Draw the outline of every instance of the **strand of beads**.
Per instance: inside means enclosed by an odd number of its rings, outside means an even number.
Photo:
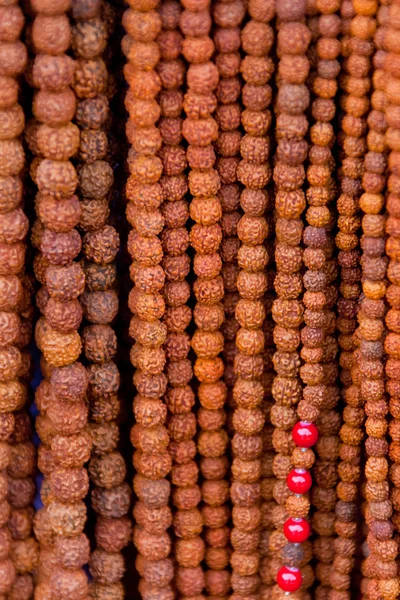
[[[337,76],[341,68],[337,58],[340,53],[340,43],[338,39],[341,24],[339,16],[335,14],[340,5],[334,0],[330,2],[317,2],[316,31],[316,69],[312,76],[312,89],[315,95],[312,103],[311,112],[314,122],[310,129],[310,139],[307,200],[306,225],[303,236],[305,247],[303,258],[306,269],[303,278],[304,288],[304,326],[301,336],[303,344],[301,356],[305,363],[299,371],[304,384],[303,399],[298,406],[298,414],[301,420],[316,423],[319,433],[315,459],[310,455],[307,460],[315,460],[313,471],[314,485],[311,496],[312,503],[316,510],[313,515],[313,530],[318,536],[313,543],[313,551],[317,561],[315,575],[321,585],[316,588],[316,598],[326,598],[329,593],[331,564],[333,557],[333,542],[336,496],[335,486],[337,482],[336,465],[339,448],[338,434],[340,427],[340,415],[334,410],[340,397],[336,382],[338,371],[335,362],[338,346],[334,337],[336,320],[332,309],[338,298],[333,283],[337,276],[337,265],[334,256],[334,243],[331,232],[334,220],[329,204],[335,197],[335,184],[332,176],[335,164],[331,150],[334,139],[334,131],[331,123],[335,115],[334,97],[337,91]]]
[[[36,326],[36,342],[43,355],[45,380],[38,389],[36,402],[41,413],[40,432],[43,443],[50,447],[47,462],[41,457],[41,464],[46,466],[46,478],[41,490],[44,512],[54,536],[50,538],[50,546],[41,546],[41,571],[38,598],[50,593],[64,600],[73,596],[78,599],[87,597],[88,591],[87,577],[82,568],[87,561],[89,546],[83,530],[86,519],[86,507],[83,501],[88,491],[88,474],[83,465],[89,459],[91,442],[85,428],[87,421],[87,406],[85,399],[87,384],[86,370],[78,361],[81,350],[81,339],[77,331],[81,320],[81,310],[78,298],[84,288],[84,274],[80,266],[73,262],[81,250],[81,238],[75,227],[80,217],[79,202],[74,194],[77,184],[77,174],[69,158],[74,155],[79,145],[79,129],[70,122],[75,114],[76,98],[69,86],[73,79],[73,62],[65,53],[70,46],[71,28],[65,12],[70,8],[70,3],[63,0],[52,2],[45,0],[34,0],[33,7],[37,15],[32,25],[32,40],[36,55],[31,79],[38,89],[34,97],[33,112],[38,122],[36,137],[39,155],[31,171],[39,191],[36,201],[37,215],[41,222],[40,246],[42,255],[37,264],[36,272],[46,289],[42,299],[43,316]]]
[[[344,424],[340,431],[341,444],[338,471],[340,482],[337,487],[338,501],[336,509],[335,531],[339,535],[334,544],[335,552],[334,569],[331,574],[332,596],[347,595],[351,582],[350,576],[354,566],[354,557],[356,549],[355,536],[358,529],[356,503],[360,479],[361,442],[363,438],[364,402],[361,386],[362,380],[357,349],[356,321],[360,289],[359,246],[358,235],[360,220],[358,215],[362,176],[364,167],[366,113],[369,106],[367,95],[371,84],[368,75],[372,50],[371,37],[374,31],[369,30],[366,23],[366,36],[362,26],[363,18],[356,15],[357,2],[342,5],[342,15],[345,19],[344,36],[342,40],[342,53],[344,57],[344,74],[341,80],[342,91],[341,104],[344,111],[341,126],[342,130],[338,139],[342,150],[342,162],[339,174],[341,191],[337,206],[339,214],[338,223],[339,232],[336,238],[341,279],[337,326],[339,333],[341,380],[344,389],[342,393],[346,406],[343,414]]]
[[[358,464],[360,457],[360,445],[364,436],[363,428],[364,412],[362,406],[366,388],[362,382],[360,386],[352,385],[351,374],[354,364],[358,361],[357,352],[353,352],[353,345],[350,337],[354,328],[354,320],[358,309],[354,298],[346,296],[346,286],[342,288],[342,295],[338,303],[338,315],[339,341],[341,348],[339,363],[341,369],[341,379],[345,386],[343,397],[346,403],[343,413],[343,424],[340,432],[341,444],[338,471],[340,478],[337,488],[338,501],[336,505],[335,531],[338,536],[335,546],[335,555],[330,577],[332,589],[329,596],[330,600],[343,600],[351,598],[351,579],[355,563],[354,559],[355,549],[351,543],[346,549],[346,540],[356,535],[358,527],[358,514],[356,502],[358,493],[356,482],[352,481],[352,467]],[[347,273],[357,282],[358,274],[354,268],[357,264],[358,253],[342,245],[339,255],[339,263],[341,267],[341,274]],[[365,123],[363,118],[351,114],[343,116],[342,129],[345,135],[365,135]],[[364,168],[362,158],[350,155],[343,159],[343,175],[355,179],[361,176]],[[349,74],[365,76],[369,69],[369,58],[353,55],[346,63]],[[340,218],[343,225],[345,221],[344,216],[352,217],[353,206],[344,193],[341,197],[340,205],[344,213]],[[375,376],[371,370],[363,372],[364,368],[368,369],[371,364],[368,357],[364,363],[361,357],[360,369],[364,377],[370,378]],[[351,23],[351,11],[345,14],[347,20]],[[364,196],[360,196],[360,203],[362,206]],[[346,48],[346,36],[342,42]],[[346,214],[346,206],[350,210],[350,214]],[[374,383],[370,381],[371,390]]]
[[[166,281],[164,293],[167,307],[165,319],[168,386],[166,399],[169,415],[168,427],[170,438],[169,450],[173,458],[172,475],[172,500],[176,510],[173,516],[176,561],[175,579],[178,586],[185,577],[188,569],[196,569],[204,558],[204,543],[201,537],[202,519],[198,506],[202,497],[198,483],[198,469],[194,462],[196,451],[195,437],[197,426],[196,417],[193,411],[195,399],[190,383],[193,377],[193,370],[188,355],[190,348],[190,338],[186,331],[193,315],[188,303],[191,291],[186,278],[190,271],[190,260],[187,251],[189,244],[189,235],[185,226],[189,216],[189,206],[185,197],[188,189],[185,171],[187,165],[186,152],[182,144],[182,124],[184,68],[180,55],[184,52],[182,35],[179,29],[179,21],[182,10],[179,2],[174,0],[160,6],[160,14],[163,28],[157,39],[161,55],[158,70],[163,87],[160,96],[161,119],[159,123],[162,139],[161,157],[163,161],[163,176],[161,180],[164,196],[162,211],[164,219],[164,229],[162,236],[164,255],[163,265]],[[162,574],[167,584],[175,573],[169,558],[164,564]]]
[[[372,578],[368,583],[369,599],[378,591],[381,597],[390,600],[398,597],[400,590],[396,561],[398,554],[398,539],[391,537],[398,527],[400,506],[398,466],[399,460],[399,422],[400,416],[399,405],[398,368],[400,355],[398,349],[399,331],[398,318],[400,306],[397,286],[400,282],[398,265],[400,257],[398,250],[398,239],[399,235],[398,220],[399,215],[398,204],[400,190],[397,164],[399,147],[397,140],[400,123],[398,116],[400,72],[398,67],[400,50],[398,43],[398,37],[400,26],[400,4],[395,0],[387,11],[384,47],[387,53],[383,58],[384,73],[381,89],[373,93],[374,109],[384,110],[387,128],[385,134],[385,144],[381,150],[388,149],[389,153],[387,160],[388,172],[386,205],[387,219],[385,225],[385,215],[372,216],[381,231],[386,225],[386,255],[389,259],[387,270],[388,281],[385,297],[388,310],[386,314],[386,336],[384,340],[384,350],[387,356],[385,367],[388,403],[382,402],[377,413],[371,416],[382,429],[381,437],[385,436],[387,429],[386,417],[388,408],[392,419],[389,425],[390,442],[388,456],[389,462],[384,454],[377,457],[373,455],[368,459],[370,486],[370,493],[381,491],[381,496],[377,501],[369,503],[366,515],[366,521],[369,527],[367,542],[375,561],[376,573],[371,573]],[[388,470],[393,486],[389,494],[387,478]],[[383,247],[375,240],[378,251],[383,253]],[[382,322],[380,343],[385,332]],[[386,281],[382,280],[380,288],[383,292]],[[378,241],[384,244],[384,238]],[[377,83],[376,76],[373,83]]]
[[[277,297],[273,304],[272,315],[275,322],[274,339],[277,350],[274,356],[274,364],[276,375],[273,386],[274,405],[271,411],[271,421],[275,428],[273,439],[276,456],[274,462],[274,473],[278,479],[274,489],[274,497],[278,505],[274,522],[279,532],[286,532],[281,542],[283,566],[277,572],[277,597],[289,592],[297,593],[303,583],[299,567],[308,560],[307,551],[292,541],[292,520],[299,518],[300,537],[305,541],[308,536],[308,525],[304,518],[308,512],[310,504],[306,494],[311,486],[311,478],[304,466],[311,466],[307,461],[310,455],[294,448],[293,443],[307,448],[309,444],[304,435],[310,434],[310,445],[316,442],[316,430],[313,424],[296,423],[296,404],[301,400],[301,385],[299,377],[300,359],[298,349],[300,342],[300,328],[303,318],[303,306],[299,297],[302,292],[302,278],[300,272],[302,265],[302,251],[300,244],[303,232],[303,225],[300,217],[306,205],[302,187],[305,177],[303,163],[306,158],[308,145],[304,138],[308,129],[308,123],[304,113],[309,103],[309,93],[304,84],[310,68],[306,54],[312,36],[304,21],[306,2],[291,3],[281,0],[277,4],[277,12],[280,23],[277,43],[279,83],[276,107],[277,112],[276,135],[278,140],[277,159],[273,175],[276,186],[275,207],[277,216],[275,258],[277,272],[274,284]],[[301,72],[300,83],[291,83],[290,73]],[[285,546],[284,537],[290,541]]]
[[[218,194],[223,212],[221,222],[223,238],[221,243],[220,254],[223,262],[222,271],[225,292],[224,299],[225,320],[222,327],[225,340],[224,351],[225,372],[224,377],[228,390],[228,406],[232,405],[232,390],[235,380],[233,365],[236,353],[235,339],[238,328],[238,324],[234,314],[238,298],[236,281],[238,273],[237,254],[240,243],[237,236],[237,225],[240,218],[239,205],[240,192],[236,173],[239,157],[241,134],[240,129],[241,106],[237,103],[241,90],[241,83],[239,79],[241,57],[239,53],[240,45],[240,25],[243,19],[245,11],[242,1],[217,2],[213,7],[213,18],[216,25],[213,38],[217,50],[216,61],[220,76],[220,81],[216,91],[218,103],[216,117],[219,127],[219,134],[215,146],[218,155],[217,166],[221,181],[221,187]]]
[[[125,482],[126,468],[124,459],[117,448],[119,434],[117,421],[120,405],[118,397],[119,373],[113,359],[117,350],[117,340],[112,325],[118,311],[118,296],[115,287],[116,272],[115,257],[119,247],[119,238],[114,228],[107,224],[109,194],[113,179],[112,168],[105,159],[108,147],[106,132],[102,129],[82,128],[78,158],[82,161],[78,168],[81,214],[79,226],[85,233],[83,240],[83,266],[86,277],[86,288],[81,297],[81,303],[87,324],[82,333],[83,350],[88,363],[89,385],[88,396],[91,415],[89,429],[93,442],[93,449],[89,467],[89,473],[93,486],[91,497],[96,514],[95,537],[97,547],[90,555],[90,568],[92,579],[90,587],[93,598],[100,599],[111,593],[121,599],[125,596],[121,580],[124,573],[124,561],[121,552],[131,537],[131,524],[126,516],[130,503],[130,490]],[[75,19],[72,35],[72,46],[76,56],[74,90],[79,100],[94,99],[107,92],[108,79],[107,68],[101,57],[108,39],[107,23],[101,18],[99,2],[86,7],[75,5],[72,13]]]
[[[233,453],[231,495],[233,506],[231,539],[234,550],[231,559],[232,573],[232,586],[238,598],[257,593],[260,585],[258,549],[262,522],[261,499],[261,486],[263,438],[262,434],[267,408],[264,404],[264,398],[267,394],[263,384],[265,336],[263,330],[266,313],[264,298],[269,282],[266,271],[269,256],[264,244],[269,232],[269,225],[264,215],[268,205],[268,193],[264,190],[271,178],[271,168],[269,164],[270,139],[267,134],[271,124],[271,113],[268,109],[272,96],[268,82],[273,72],[273,64],[269,56],[274,39],[273,32],[269,22],[274,16],[274,6],[267,2],[264,8],[255,1],[248,6],[252,17],[242,30],[241,39],[245,56],[240,69],[246,82],[242,92],[242,100],[245,106],[242,116],[242,124],[246,133],[240,143],[241,159],[237,171],[238,180],[245,186],[241,194],[241,204],[244,213],[238,224],[238,237],[241,243],[238,253],[238,264],[240,269],[237,281],[239,296],[235,314],[239,327],[236,337],[237,354],[234,365],[237,378],[233,390],[235,408],[233,414]]]
[[[134,382],[137,392],[133,408],[137,423],[132,431],[131,440],[136,449],[133,460],[135,470],[134,489],[138,499],[134,509],[135,523],[133,539],[140,556],[137,561],[141,578],[138,589],[143,598],[173,599],[172,587],[157,577],[158,573],[165,574],[162,564],[170,555],[171,543],[168,531],[172,517],[169,505],[170,485],[167,476],[171,469],[171,457],[168,451],[169,437],[165,424],[167,409],[162,399],[166,391],[167,379],[163,372],[166,360],[163,346],[167,334],[161,320],[165,312],[165,303],[162,293],[165,277],[161,262],[163,258],[162,242],[159,236],[163,223],[160,207],[163,200],[163,190],[159,181],[162,174],[162,160],[156,155],[161,146],[161,131],[155,126],[161,110],[155,98],[162,88],[160,78],[155,69],[159,60],[159,50],[155,41],[161,29],[161,18],[156,11],[158,0],[133,0],[123,16],[123,24],[127,32],[123,42],[124,51],[128,61],[124,69],[125,77],[129,85],[126,101],[129,116],[126,131],[131,146],[128,157],[130,175],[126,188],[128,221],[135,212],[145,218],[143,223],[136,220],[128,239],[128,250],[132,258],[131,275],[134,285],[129,297],[129,307],[133,314],[130,331],[135,343],[131,352],[131,362],[136,367]],[[148,118],[148,124],[143,126],[142,115]]]
[[[386,162],[384,137],[386,128],[385,110],[386,106],[385,89],[388,75],[385,71],[385,53],[380,42],[383,32],[378,30],[375,36],[377,50],[373,63],[376,70],[373,78],[374,90],[371,96],[371,108],[367,121],[369,128],[367,139],[368,152],[364,157],[363,194],[360,199],[360,206],[364,214],[362,221],[363,236],[361,242],[363,253],[361,258],[363,295],[361,299],[359,315],[359,337],[360,369],[363,379],[360,386],[360,393],[365,403],[366,422],[365,426],[368,437],[365,444],[367,459],[365,465],[365,484],[364,495],[366,500],[365,519],[366,523],[368,555],[362,565],[363,580],[361,588],[367,598],[381,596],[381,590],[386,590],[382,597],[390,597],[390,579],[396,578],[397,570],[395,559],[397,552],[397,543],[392,539],[393,529],[389,517],[379,512],[386,505],[386,510],[390,509],[388,476],[389,464],[385,456],[389,448],[386,438],[388,405],[385,393],[383,347],[385,304],[387,258],[385,256],[385,216],[381,214],[385,204],[384,198]],[[372,2],[370,7],[359,5],[358,12],[367,17],[374,17],[377,7]]]
[[[220,222],[222,211],[217,193],[220,188],[220,177],[214,166],[216,158],[212,143],[218,137],[218,125],[212,116],[217,106],[217,100],[213,92],[217,88],[219,77],[218,68],[209,60],[214,50],[214,42],[210,39],[211,19],[209,1],[184,0],[180,3],[185,7],[180,19],[180,28],[185,37],[183,44],[185,58],[189,63],[186,81],[188,90],[185,95],[183,107],[187,117],[183,123],[183,135],[188,142],[187,157],[190,169],[188,177],[189,191],[193,197],[190,207],[190,214],[195,223],[190,230],[190,241],[195,253],[193,267],[196,278],[193,289],[197,301],[193,313],[196,326],[191,343],[196,356],[194,372],[199,383],[198,394],[201,407],[198,413],[198,422],[200,429],[197,440],[197,450],[201,457],[200,466],[203,482],[201,490],[202,496],[202,517],[206,530],[205,539],[206,543],[205,562],[211,572],[204,573],[200,565],[186,570],[177,585],[179,592],[185,596],[201,593],[206,583],[209,588],[229,590],[229,584],[224,569],[229,559],[226,546],[228,535],[226,525],[230,516],[227,502],[229,495],[229,485],[226,479],[228,464],[226,455],[228,436],[224,428],[225,416],[224,406],[227,394],[226,386],[222,380],[224,365],[220,355],[224,345],[224,339],[220,329],[225,316],[221,301],[224,295],[224,286],[221,274],[222,261],[218,252],[222,237]]]
[[[17,78],[25,67],[27,57],[26,48],[19,40],[25,19],[18,3],[6,4],[0,7],[0,156],[0,319],[1,323],[0,334],[0,574],[0,595],[15,600],[20,594],[21,600],[27,600],[33,595],[33,582],[30,574],[37,565],[38,554],[36,541],[30,537],[33,517],[30,506],[34,492],[32,477],[35,467],[34,449],[30,441],[30,428],[25,414],[20,412],[27,400],[27,381],[30,364],[22,349],[29,343],[29,329],[24,326],[25,317],[31,318],[29,292],[26,287],[25,266],[25,240],[28,230],[28,221],[23,211],[22,204],[23,189],[20,174],[24,166],[25,157],[20,137],[24,127],[24,113],[18,102],[19,87]]]

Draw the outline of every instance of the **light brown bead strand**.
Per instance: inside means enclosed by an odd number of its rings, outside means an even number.
[[[129,306],[133,314],[130,329],[135,342],[131,352],[131,361],[136,368],[134,378],[137,394],[134,400],[134,411],[136,422],[131,438],[135,451],[133,460],[135,469],[134,490],[138,499],[134,508],[135,525],[133,539],[139,554],[136,564],[141,576],[139,591],[144,599],[156,596],[161,600],[171,600],[174,596],[171,584],[172,576],[169,559],[171,548],[169,529],[172,521],[170,502],[170,483],[167,478],[171,470],[172,460],[168,451],[169,437],[166,426],[167,408],[163,398],[167,387],[167,378],[164,372],[166,358],[163,346],[166,338],[166,327],[161,320],[165,314],[165,302],[162,292],[166,278],[161,263],[164,254],[160,235],[163,224],[161,209],[164,195],[160,180],[163,168],[162,161],[157,155],[162,143],[160,130],[155,126],[161,113],[156,97],[161,89],[161,79],[156,69],[160,56],[156,40],[161,30],[161,18],[157,11],[158,2],[150,1],[138,4],[134,1],[123,15],[123,24],[127,33],[123,41],[123,48],[128,61],[124,69],[125,77],[130,87],[125,102],[129,115],[126,131],[131,147],[128,158],[130,174],[126,188],[128,221],[133,214],[143,214],[148,227],[143,227],[139,221],[135,222],[128,239],[128,249],[132,257],[131,274],[134,285],[129,297]],[[146,116],[146,122],[142,122],[142,116]]]
[[[35,597],[40,600],[50,593],[65,600],[72,595],[83,600],[88,595],[88,580],[82,567],[88,560],[88,541],[83,532],[86,519],[86,507],[83,501],[88,492],[89,480],[87,471],[84,466],[90,456],[91,440],[85,429],[87,422],[86,392],[88,381],[86,370],[78,360],[83,346],[78,331],[82,317],[78,298],[83,293],[85,278],[81,266],[75,261],[81,250],[81,237],[75,228],[79,219],[79,205],[74,193],[78,183],[76,171],[69,159],[74,155],[79,144],[79,129],[70,122],[75,115],[76,97],[70,87],[74,77],[74,63],[66,53],[70,49],[71,27],[65,11],[70,7],[59,0],[50,6],[38,0],[33,7],[36,14],[31,33],[36,54],[33,65],[32,82],[37,89],[33,102],[33,112],[36,122],[32,130],[32,141],[36,156],[31,164],[31,175],[38,188],[35,205],[37,215],[36,246],[40,248],[35,264],[35,275],[43,287],[39,301],[39,307],[43,314],[36,326],[36,342],[43,355],[42,369],[45,379],[37,389],[35,398],[40,414],[36,421],[36,427],[42,442],[39,451],[39,465],[45,478],[40,492],[44,507],[36,516],[35,531],[40,543],[40,562]],[[72,563],[67,559],[71,545],[76,549]]]

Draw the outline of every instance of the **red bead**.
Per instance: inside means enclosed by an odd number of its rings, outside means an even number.
[[[291,492],[295,494],[304,494],[310,490],[312,483],[312,479],[310,474],[307,470],[303,469],[294,469],[288,474],[287,479],[287,484]]]
[[[288,592],[295,592],[300,589],[302,582],[302,578],[301,574],[300,569],[284,566],[278,571],[277,577],[277,581],[278,585],[283,591]]]
[[[313,446],[317,443],[318,439],[318,432],[317,428],[315,424],[304,421],[299,421],[294,427],[292,431],[292,436],[293,440],[298,447],[303,448],[309,448]]]
[[[310,534],[310,527],[308,523],[305,519],[301,518],[289,518],[284,525],[284,534],[288,541],[292,543],[301,543],[307,540]]]

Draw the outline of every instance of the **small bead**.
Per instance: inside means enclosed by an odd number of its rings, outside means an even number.
[[[277,577],[277,581],[278,585],[283,591],[288,592],[296,592],[301,586],[302,582],[302,578],[300,570],[296,568],[289,567],[283,566],[278,572]]]
[[[310,534],[310,527],[308,523],[305,519],[301,518],[289,518],[285,523],[283,528],[284,534],[288,541],[292,543],[299,543],[303,542],[307,540]]]
[[[291,492],[295,494],[303,494],[307,493],[310,489],[312,484],[312,479],[310,474],[307,470],[303,469],[294,469],[288,474],[287,479],[287,484]]]
[[[294,427],[292,431],[292,436],[294,443],[298,446],[302,448],[309,448],[313,446],[317,443],[318,439],[318,432],[317,428],[315,424],[304,421],[299,421]]]

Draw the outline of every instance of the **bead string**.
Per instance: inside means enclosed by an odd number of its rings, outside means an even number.
[[[261,533],[263,514],[261,507],[262,493],[261,481],[262,471],[263,430],[267,408],[264,404],[265,389],[263,384],[265,335],[263,329],[266,316],[264,297],[270,283],[266,271],[269,258],[267,249],[264,245],[269,233],[269,225],[264,214],[269,205],[269,197],[264,189],[271,180],[271,168],[269,163],[270,141],[268,134],[271,123],[271,113],[268,109],[272,96],[271,89],[268,83],[273,72],[273,65],[270,53],[274,39],[273,32],[269,22],[274,16],[274,5],[268,2],[262,6],[257,2],[250,2],[248,8],[251,17],[242,30],[241,37],[242,50],[245,54],[241,66],[241,72],[245,83],[242,90],[242,102],[245,108],[242,113],[242,123],[245,133],[240,144],[241,159],[237,168],[237,177],[244,187],[240,199],[243,215],[237,226],[237,234],[241,243],[238,253],[238,265],[240,269],[237,279],[239,298],[235,313],[239,327],[236,337],[237,354],[235,358],[234,367],[237,378],[233,390],[234,403],[232,448],[233,452],[231,495],[233,504],[231,540],[234,550],[231,558],[232,572],[232,587],[239,597],[258,593],[261,580],[259,572]]]
[[[1,399],[0,420],[0,594],[12,600],[28,600],[33,595],[33,581],[32,574],[38,563],[38,544],[32,535],[34,486],[33,477],[36,465],[36,453],[31,441],[32,435],[30,421],[25,409],[27,398],[27,381],[32,373],[30,355],[24,350],[31,340],[33,312],[30,299],[31,287],[28,276],[25,271],[25,240],[29,225],[23,209],[23,189],[20,175],[24,166],[25,156],[20,138],[24,128],[24,113],[18,102],[20,87],[17,79],[25,67],[27,56],[26,47],[21,43],[20,38],[24,23],[24,15],[17,2],[0,8],[0,42],[3,50],[0,71],[1,98],[0,185],[0,317],[1,324],[0,343],[0,395]]]
[[[83,266],[86,277],[86,288],[80,299],[86,324],[82,332],[83,351],[88,362],[89,387],[88,391],[89,407],[91,412],[88,427],[93,443],[92,455],[89,464],[89,473],[93,488],[91,494],[92,505],[96,513],[95,530],[96,549],[90,555],[89,567],[92,578],[90,589],[93,599],[100,600],[109,593],[123,599],[124,591],[121,581],[125,568],[121,551],[131,539],[131,524],[126,515],[130,504],[130,489],[124,481],[126,476],[125,460],[117,449],[119,437],[119,428],[116,420],[120,410],[120,401],[117,395],[120,381],[119,371],[113,360],[117,351],[117,339],[112,324],[118,312],[119,303],[116,288],[116,272],[115,257],[119,247],[119,237],[114,227],[108,225],[110,191],[113,183],[113,172],[108,160],[108,140],[104,125],[89,121],[81,124],[78,171],[81,213],[79,226],[85,233],[83,239]],[[86,102],[87,108],[95,113],[96,102],[99,98],[107,102],[106,96],[110,94],[109,75],[102,57],[112,26],[112,16],[107,5],[98,3],[86,11],[82,10],[76,15],[72,32],[72,45],[76,58],[73,88],[80,102]],[[108,109],[104,120],[109,119]]]
[[[88,382],[86,370],[78,361],[81,351],[81,340],[78,330],[83,315],[78,299],[84,290],[85,277],[80,265],[74,261],[81,249],[81,238],[75,227],[80,219],[80,205],[74,193],[78,182],[76,171],[69,159],[75,154],[79,145],[79,129],[70,122],[75,114],[76,98],[70,87],[73,81],[74,67],[72,59],[65,54],[70,45],[71,29],[66,13],[70,4],[62,0],[50,3],[45,0],[37,0],[31,4],[37,14],[32,25],[32,37],[36,54],[32,73],[33,85],[39,89],[34,96],[33,113],[37,121],[32,142],[37,151],[37,157],[32,162],[31,175],[39,190],[36,200],[38,222],[37,239],[41,252],[36,259],[35,274],[44,287],[38,304],[43,314],[36,327],[36,342],[43,355],[41,364],[44,380],[37,389],[35,399],[40,415],[36,421],[36,427],[42,442],[39,451],[39,465],[45,478],[40,492],[44,508],[38,513],[35,531],[40,543],[40,562],[35,597],[40,598],[50,594],[65,600],[72,595],[77,598],[85,598],[88,593],[87,577],[82,567],[88,561],[89,543],[83,531],[86,519],[86,507],[83,501],[88,491],[89,480],[87,470],[83,467],[90,457],[91,439],[85,429],[87,421],[87,407],[85,399]]]
[[[305,247],[303,258],[306,269],[302,280],[305,290],[303,298],[305,326],[302,330],[302,342],[301,357],[304,363],[300,370],[300,376],[304,384],[303,399],[298,406],[298,414],[303,420],[316,423],[319,435],[315,457],[309,452],[309,466],[314,460],[311,499],[314,510],[312,518],[312,529],[316,537],[313,542],[313,552],[316,559],[315,577],[320,583],[315,590],[315,599],[326,599],[330,590],[330,575],[333,557],[334,510],[337,498],[335,488],[337,480],[336,465],[339,448],[338,434],[340,427],[340,416],[335,409],[340,397],[337,385],[338,370],[335,362],[338,346],[335,337],[336,317],[333,311],[337,298],[334,282],[337,277],[337,263],[334,254],[335,246],[331,232],[335,219],[329,205],[335,199],[336,187],[332,176],[335,164],[331,151],[334,141],[334,131],[332,123],[335,116],[334,98],[337,91],[337,79],[340,69],[340,64],[337,59],[340,53],[339,35],[341,22],[339,16],[335,14],[339,7],[339,2],[316,2],[317,14],[313,17],[314,33],[315,70],[310,75],[313,97],[311,112],[314,122],[310,128],[309,166],[307,170],[308,188],[306,194],[307,202],[306,225],[303,236]]]
[[[161,134],[155,124],[159,117],[159,106],[155,99],[161,88],[161,80],[155,69],[159,60],[159,51],[155,41],[161,29],[161,19],[156,10],[158,1],[133,2],[123,15],[123,25],[127,33],[122,43],[128,61],[123,70],[129,86],[125,102],[129,115],[126,131],[131,146],[128,157],[129,176],[126,187],[127,218],[130,222],[133,215],[144,216],[150,227],[133,219],[133,228],[128,237],[128,250],[132,258],[130,271],[134,286],[129,296],[128,304],[133,314],[130,326],[130,332],[135,341],[131,354],[131,362],[136,368],[133,381],[137,391],[133,407],[136,422],[130,437],[135,449],[133,462],[136,473],[134,477],[134,488],[137,498],[134,509],[135,522],[133,540],[139,554],[137,561],[140,576],[139,591],[144,598],[156,594],[158,598],[173,599],[172,585],[161,585],[157,578],[159,562],[169,558],[171,541],[168,531],[171,523],[171,511],[169,507],[170,485],[167,477],[171,469],[171,457],[168,451],[169,436],[165,424],[167,409],[162,399],[166,391],[167,379],[164,373],[165,352],[162,346],[165,340],[165,330],[161,320],[165,312],[165,303],[162,293],[164,282],[164,272],[160,264],[163,258],[162,244],[159,234],[162,217],[160,207],[163,201],[163,190],[160,183],[162,172],[162,160],[156,155],[161,146]],[[150,119],[150,124],[143,123],[142,114]]]
[[[301,421],[297,423],[296,406],[301,399],[302,388],[299,377],[300,357],[298,351],[300,343],[300,327],[303,321],[303,305],[299,297],[302,292],[302,250],[300,246],[304,226],[300,218],[306,206],[304,193],[301,188],[306,178],[303,163],[306,158],[308,145],[304,138],[309,127],[304,112],[309,106],[309,92],[304,84],[309,68],[306,54],[312,35],[304,22],[306,2],[297,2],[292,5],[286,2],[277,2],[277,14],[280,21],[277,44],[279,82],[276,105],[277,116],[276,135],[278,141],[277,158],[273,174],[276,187],[275,208],[277,216],[275,258],[277,273],[274,284],[277,296],[272,306],[272,315],[275,322],[274,339],[277,350],[274,356],[274,366],[277,374],[273,386],[274,405],[271,411],[271,421],[276,428],[273,437],[275,451],[274,472],[278,480],[274,489],[274,498],[282,508],[280,520],[276,522],[276,527],[283,532],[290,545],[285,547],[282,556],[284,564],[277,572],[277,583],[282,597],[288,593],[297,594],[302,584],[302,576],[299,568],[308,558],[297,546],[298,530],[301,540],[306,541],[310,529],[304,518],[308,512],[310,505],[307,493],[311,486],[311,476],[304,466],[303,449],[309,448],[318,441],[315,424]],[[292,83],[293,73],[298,73],[300,82]]]

